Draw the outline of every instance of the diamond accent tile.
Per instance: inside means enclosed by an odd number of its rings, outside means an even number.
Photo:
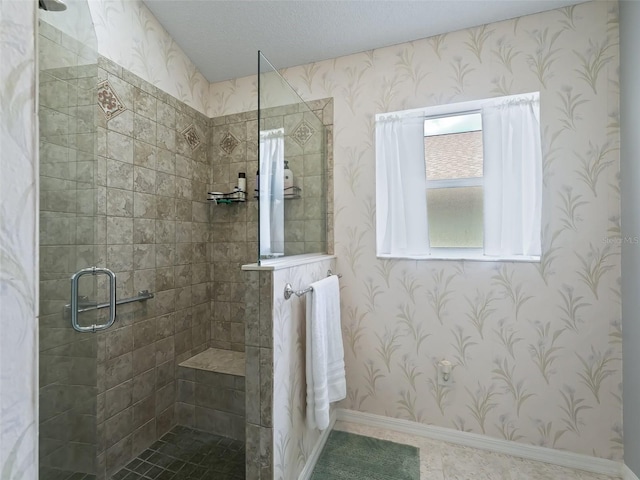
[[[220,147],[228,154],[231,154],[240,143],[231,133],[227,132],[226,134],[220,143]]]
[[[303,120],[294,130],[291,136],[300,146],[304,146],[316,131],[308,123]]]
[[[97,101],[107,120],[109,120],[113,118],[126,110],[126,108],[121,101],[116,93],[112,88],[107,80],[106,80],[98,84],[97,91]]]
[[[196,128],[192,123],[185,130],[181,132],[187,142],[192,150],[194,150],[201,144],[201,140]]]

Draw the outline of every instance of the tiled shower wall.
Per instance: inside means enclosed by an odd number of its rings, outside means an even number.
[[[256,262],[258,254],[258,201],[254,198],[258,165],[258,128],[257,111],[213,118],[211,151],[213,191],[231,192],[236,184],[239,172],[246,172],[248,199],[246,203],[213,205],[211,218],[213,251],[212,264],[215,275],[213,287],[213,309],[211,347],[243,351],[245,347],[245,279],[240,271],[241,265]],[[285,157],[294,175],[294,184],[302,189],[300,198],[285,199],[285,255],[332,251],[331,231],[326,232],[327,226],[332,224],[332,177],[325,176],[325,171],[331,171],[331,150],[333,130],[333,99],[324,99],[308,103],[311,113],[302,103],[261,110],[261,129],[285,128]],[[327,168],[322,157],[327,152]]]
[[[177,397],[176,412],[178,424],[241,441],[245,439],[245,377],[182,366],[178,367],[177,378]]]
[[[109,110],[115,108],[114,117],[100,112],[98,126],[98,154],[97,169],[99,230],[103,235],[106,264],[118,274],[118,297],[131,297],[141,290],[155,292],[154,300],[129,306],[130,315],[121,317],[116,326],[99,336],[98,403],[98,430],[102,433],[106,470],[111,473],[175,425],[176,375],[177,363],[204,349],[210,336],[211,290],[209,206],[205,199],[211,172],[208,157],[209,119],[106,59],[101,57],[99,75],[106,101],[98,101]]]
[[[246,420],[246,476],[248,480],[273,480],[274,451],[273,430],[273,368],[274,361],[273,348],[274,344],[273,329],[273,271],[253,270],[243,272],[246,285],[246,296],[247,308],[245,388],[246,396],[245,416]]]

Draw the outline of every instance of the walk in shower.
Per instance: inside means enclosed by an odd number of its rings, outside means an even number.
[[[299,254],[324,253],[331,249],[327,192],[332,197],[327,165],[333,112],[330,99],[304,103],[261,55],[259,109],[211,119],[99,54],[87,0],[72,0],[65,12],[41,12],[39,35],[40,200],[40,442],[40,480],[143,477],[175,478],[196,472],[230,473],[232,478],[240,478],[245,467],[247,479],[273,478],[275,421],[273,397],[277,373],[274,366],[273,295],[259,289],[253,272],[242,272],[243,265]],[[212,203],[209,192],[234,192],[240,172],[247,181],[243,201]]]

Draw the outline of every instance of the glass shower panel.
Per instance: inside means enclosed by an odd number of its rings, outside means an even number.
[[[308,253],[323,253],[327,252],[326,177],[326,128],[322,121],[286,81],[265,57],[259,52],[258,110],[259,144],[259,260]]]
[[[68,10],[63,12],[41,12],[39,34],[40,206],[40,285],[39,362],[40,366],[39,391],[39,448],[40,480],[98,475],[97,379],[98,340],[94,333],[78,333],[71,327],[70,310],[67,306],[71,303],[71,275],[82,268],[99,265],[102,257],[99,238],[100,230],[97,216],[96,173],[96,89],[98,81],[97,42],[88,6],[86,1],[67,1]],[[79,303],[104,301],[102,277],[86,274],[79,284]],[[99,324],[98,310],[79,315],[81,325]]]

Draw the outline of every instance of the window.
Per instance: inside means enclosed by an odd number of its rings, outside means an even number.
[[[413,258],[538,261],[540,254],[541,193],[542,175],[539,118],[539,93],[534,93],[376,115],[376,227],[377,253],[379,257]]]
[[[431,248],[472,248],[481,249],[483,245],[483,171],[482,126],[481,114],[477,112],[451,116],[426,118],[424,143],[427,194],[429,243]]]

